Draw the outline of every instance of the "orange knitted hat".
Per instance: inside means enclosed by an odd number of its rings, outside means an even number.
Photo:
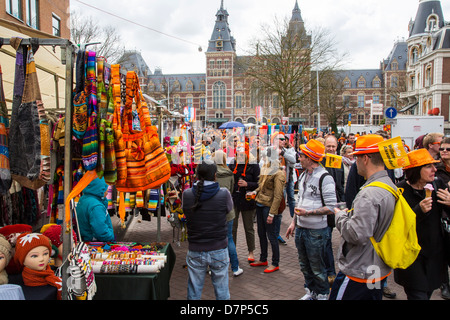
[[[14,260],[18,265],[23,266],[23,263],[29,251],[35,248],[40,246],[44,246],[48,248],[51,254],[52,248],[51,242],[49,238],[39,233],[22,233],[17,239],[15,250]]]

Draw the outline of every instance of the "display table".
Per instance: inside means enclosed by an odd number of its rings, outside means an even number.
[[[158,273],[124,274],[95,274],[95,279],[97,291],[93,299],[96,300],[166,300],[170,295],[170,279],[176,258],[175,252],[168,242],[161,251],[167,256],[167,261],[162,269]]]

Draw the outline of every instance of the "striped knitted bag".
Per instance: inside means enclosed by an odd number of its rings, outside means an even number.
[[[99,177],[100,178],[104,177],[105,163],[105,142],[106,136],[105,132],[106,128],[106,120],[101,118],[100,123],[98,129],[98,138],[99,136],[98,144],[99,142],[98,149],[97,169],[97,173]]]
[[[8,137],[7,130],[9,130],[9,123],[8,110],[6,105],[6,101],[4,93],[2,75],[2,70],[0,65],[0,194],[6,194],[9,190],[12,183],[11,175],[10,171],[9,158]]]
[[[122,115],[120,111],[120,105],[115,104],[115,109],[113,125],[115,133],[115,146],[118,176],[116,184],[117,190],[121,192],[133,192],[157,188],[168,180],[171,174],[171,170],[170,165],[160,142],[156,127],[151,125],[151,121],[147,104],[143,98],[136,72],[132,71],[127,73],[126,82],[126,101]],[[134,100],[140,121],[140,131],[134,131],[132,124],[132,106]],[[113,86],[117,79],[117,69],[113,65]],[[119,214],[124,221],[124,209],[119,206]]]
[[[83,165],[86,171],[94,170],[97,166],[98,158],[98,148],[99,144],[98,139],[97,112],[98,113],[97,107],[96,64],[96,53],[91,51],[87,51],[86,78],[86,85],[88,101],[88,126],[85,134],[83,138],[82,153]]]

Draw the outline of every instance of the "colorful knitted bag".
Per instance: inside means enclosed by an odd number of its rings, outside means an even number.
[[[84,135],[83,140],[82,151],[83,165],[86,171],[94,170],[97,166],[98,156],[98,137],[97,114],[98,113],[97,106],[97,90],[96,67],[96,52],[88,51],[86,55],[87,56],[86,73],[86,94],[88,98],[88,103],[87,107],[88,111],[88,126]]]
[[[151,121],[148,108],[140,90],[139,80],[136,72],[132,71],[127,73],[126,82],[126,102],[123,110],[123,114],[120,113],[120,106],[115,103],[115,112],[113,122],[113,126],[115,134],[115,146],[118,175],[116,185],[117,190],[121,192],[134,192],[144,190],[157,188],[164,183],[170,178],[171,170],[170,165],[160,142],[156,127],[151,125]],[[132,106],[134,100],[140,121],[140,131],[132,131]],[[118,68],[112,65],[113,79],[113,87],[117,80]],[[119,214],[124,217],[124,209],[119,207]],[[115,86],[113,92],[115,102],[117,98]]]
[[[11,186],[12,182],[10,170],[9,159],[8,137],[7,130],[9,130],[9,123],[8,110],[6,105],[6,101],[4,93],[2,75],[2,70],[0,65],[0,194],[6,194],[9,190]]]

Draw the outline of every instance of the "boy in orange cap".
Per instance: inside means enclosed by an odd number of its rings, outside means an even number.
[[[367,180],[356,196],[351,211],[335,209],[335,215],[336,226],[343,239],[339,249],[338,264],[340,271],[333,284],[330,294],[330,300],[381,300],[383,296],[381,281],[391,273],[391,268],[384,263],[374,250],[369,238],[373,236],[379,242],[389,226],[393,215],[396,199],[389,191],[382,188],[374,187],[363,188],[364,186],[375,181],[383,182],[395,190],[396,187],[388,175],[377,144],[384,140],[381,135],[370,134],[359,137],[356,142],[354,154],[358,173]]]

